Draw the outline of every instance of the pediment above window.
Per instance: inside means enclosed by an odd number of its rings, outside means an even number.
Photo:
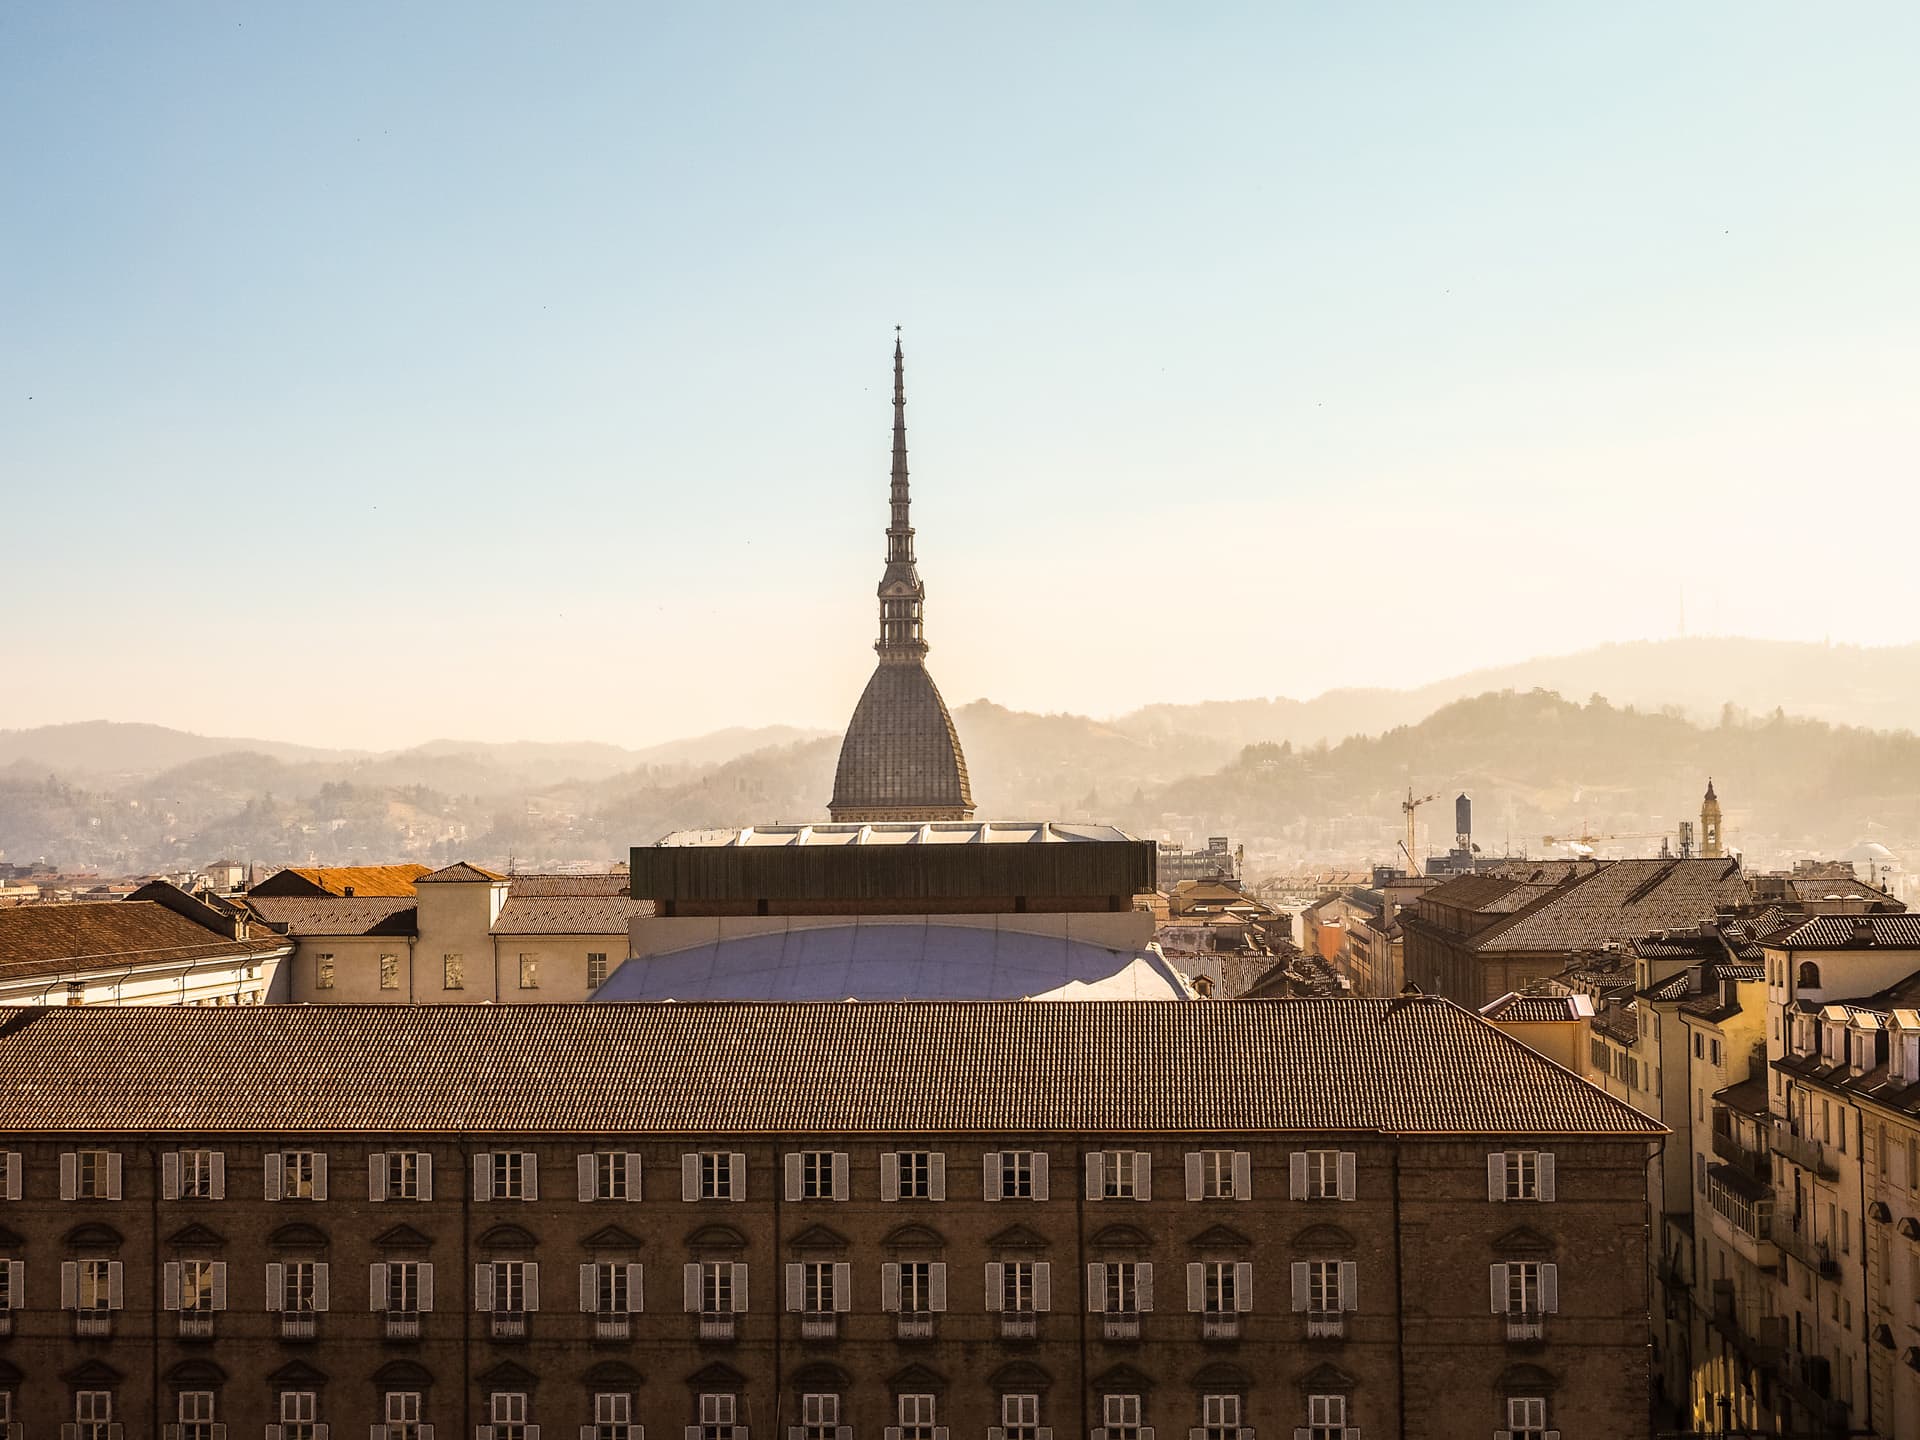
[[[897,1226],[884,1237],[882,1244],[892,1250],[943,1250],[946,1243],[943,1234],[927,1226],[915,1224]]]
[[[375,1386],[381,1389],[425,1389],[433,1383],[433,1374],[418,1364],[409,1360],[397,1359],[387,1363],[374,1372],[372,1378]]]
[[[118,1249],[124,1241],[119,1231],[104,1224],[90,1223],[74,1227],[62,1239],[68,1249],[81,1250]]]
[[[732,1227],[721,1225],[708,1225],[695,1230],[686,1237],[685,1246],[695,1251],[733,1251],[744,1250],[748,1244],[743,1234]]]
[[[825,1362],[816,1362],[799,1367],[793,1372],[789,1383],[796,1389],[802,1392],[838,1393],[851,1389],[853,1385],[853,1377],[846,1371],[835,1365]]]
[[[894,1373],[887,1378],[888,1388],[895,1393],[943,1393],[949,1383],[945,1376],[923,1365],[914,1363]]]
[[[629,1390],[637,1388],[644,1383],[644,1375],[629,1363],[616,1360],[606,1360],[590,1368],[582,1377],[587,1388],[594,1390]]]
[[[628,1251],[640,1249],[643,1243],[640,1238],[620,1227],[611,1225],[600,1228],[582,1239],[581,1248],[588,1250],[613,1250]]]
[[[1320,1253],[1335,1251],[1348,1251],[1355,1248],[1356,1242],[1351,1234],[1338,1226],[1322,1224],[1305,1227],[1293,1236],[1292,1247],[1296,1252],[1309,1251]]]
[[[1145,1232],[1131,1225],[1113,1224],[1104,1227],[1090,1236],[1090,1242],[1095,1248],[1109,1250],[1135,1250],[1149,1248],[1152,1240]]]
[[[109,1363],[94,1357],[61,1374],[61,1379],[71,1386],[79,1388],[116,1386],[123,1378],[123,1373]]]
[[[501,1224],[492,1227],[477,1237],[476,1244],[484,1249],[533,1249],[537,1244],[537,1239],[532,1233],[517,1225]]]
[[[1047,1239],[1025,1225],[1017,1224],[1000,1231],[988,1238],[988,1248],[995,1250],[1042,1249],[1049,1247]]]
[[[1093,1382],[1096,1391],[1118,1393],[1145,1393],[1153,1387],[1154,1381],[1152,1377],[1130,1365],[1123,1363],[1112,1366],[1096,1375]]]
[[[1297,1380],[1298,1388],[1305,1394],[1326,1393],[1351,1393],[1357,1386],[1353,1377],[1330,1363],[1323,1363],[1304,1373]]]
[[[1902,1218],[1896,1226],[1897,1231],[1904,1237],[1910,1239],[1920,1239],[1920,1219],[1910,1216]]]
[[[1028,1361],[1015,1361],[1002,1366],[987,1377],[989,1386],[996,1392],[1044,1392],[1053,1384],[1050,1372]]]
[[[1529,1226],[1519,1226],[1508,1231],[1494,1240],[1493,1249],[1503,1255],[1551,1254],[1555,1245],[1550,1238]]]
[[[323,1388],[329,1379],[328,1375],[302,1360],[296,1359],[269,1373],[266,1378],[272,1388],[283,1389]]]
[[[849,1243],[846,1237],[826,1226],[817,1224],[808,1227],[791,1238],[788,1245],[796,1251],[843,1251],[848,1248]]]
[[[16,1251],[24,1246],[26,1242],[22,1236],[4,1226],[0,1226],[0,1246],[10,1251]]]
[[[489,1389],[514,1390],[529,1390],[537,1386],[540,1376],[510,1360],[504,1360],[479,1373],[477,1377]]]
[[[1245,1235],[1225,1225],[1214,1225],[1196,1234],[1189,1241],[1190,1247],[1201,1250],[1244,1250],[1250,1248],[1253,1242]]]
[[[206,1250],[224,1248],[225,1238],[204,1225],[195,1223],[189,1225],[168,1236],[166,1243],[176,1249]]]
[[[269,1245],[281,1250],[325,1250],[329,1244],[328,1235],[315,1226],[303,1223],[295,1223],[282,1226],[271,1232],[268,1238]]]
[[[433,1242],[430,1237],[409,1225],[401,1224],[387,1229],[374,1238],[373,1244],[378,1248],[386,1250],[429,1249]]]
[[[1557,1387],[1557,1380],[1551,1373],[1536,1365],[1522,1363],[1508,1366],[1496,1380],[1496,1391],[1505,1394],[1550,1395]]]
[[[1244,1392],[1252,1387],[1253,1377],[1241,1367],[1225,1362],[1214,1362],[1199,1369],[1193,1373],[1190,1383],[1197,1391]]]
[[[4,1358],[0,1358],[0,1387],[11,1387],[20,1384],[24,1378],[24,1373]]]
[[[747,1376],[723,1363],[715,1361],[708,1364],[687,1376],[685,1382],[690,1389],[703,1392],[716,1392],[739,1391],[747,1384]]]
[[[226,1383],[227,1373],[221,1366],[209,1359],[196,1358],[179,1362],[164,1372],[164,1379],[171,1385],[182,1387],[203,1387],[214,1388]]]

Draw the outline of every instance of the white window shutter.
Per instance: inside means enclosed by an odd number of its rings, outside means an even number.
[[[389,1308],[388,1274],[390,1269],[386,1263],[372,1263],[369,1268],[369,1310],[375,1312],[384,1311]]]
[[[598,1266],[592,1263],[581,1263],[578,1268],[578,1305],[581,1313],[596,1313],[598,1297]]]
[[[843,1152],[835,1152],[832,1157],[832,1193],[834,1201],[846,1201],[850,1199],[850,1154]]]
[[[493,1268],[490,1264],[480,1263],[474,1267],[474,1282],[475,1310],[483,1312],[491,1312],[494,1308],[494,1281]]]
[[[108,1153],[107,1178],[107,1198],[111,1200],[119,1200],[123,1198],[122,1191],[123,1157],[118,1151]]]
[[[1151,1152],[1139,1151],[1134,1153],[1135,1181],[1135,1200],[1143,1202],[1151,1200]]]
[[[1354,1200],[1357,1196],[1357,1153],[1342,1151],[1338,1157],[1338,1198],[1344,1201]]]
[[[1103,1313],[1105,1309],[1106,1295],[1106,1264],[1091,1261],[1086,1267],[1086,1309],[1091,1313]]]
[[[328,1156],[326,1152],[316,1152],[313,1161],[313,1193],[315,1201],[325,1201],[328,1197]]]
[[[434,1308],[434,1265],[430,1262],[421,1262],[419,1268],[419,1308],[422,1313],[431,1313]]]
[[[525,1269],[525,1293],[524,1300],[526,1311],[537,1312],[540,1308],[540,1286],[539,1281],[540,1267],[538,1262],[527,1262]]]
[[[1558,1313],[1557,1264],[1545,1263],[1540,1266],[1540,1289],[1542,1309],[1544,1313],[1553,1314]]]
[[[983,1179],[983,1200],[990,1202],[998,1202],[1001,1198],[1002,1153],[989,1151],[984,1154],[982,1163]]]
[[[882,1264],[882,1281],[881,1308],[884,1313],[897,1313],[900,1308],[900,1264],[888,1262]]]
[[[109,1308],[118,1311],[124,1308],[124,1264],[116,1260],[109,1262],[108,1270]]]
[[[834,1308],[837,1312],[847,1312],[851,1311],[852,1289],[850,1263],[838,1262],[833,1266]]]
[[[624,1154],[624,1164],[626,1175],[627,1201],[632,1204],[641,1201],[643,1192],[642,1156],[637,1150]]]
[[[72,1310],[77,1307],[77,1262],[67,1261],[61,1263],[61,1309]]]
[[[1340,1308],[1347,1311],[1354,1311],[1358,1310],[1357,1281],[1357,1261],[1341,1261],[1339,1266]]]
[[[703,1431],[701,1425],[689,1425],[684,1428],[683,1434],[684,1440],[702,1440]],[[380,1434],[374,1437],[374,1440],[385,1440],[385,1427],[382,1425]]]
[[[798,1311],[803,1308],[804,1298],[804,1268],[802,1264],[790,1263],[784,1266],[785,1276],[785,1308],[789,1311]]]
[[[644,1296],[644,1266],[638,1262],[626,1264],[629,1314],[643,1313],[645,1307]]]
[[[1004,1264],[997,1262],[987,1262],[984,1268],[984,1287],[985,1309],[989,1312],[1001,1311],[1004,1307]]]
[[[388,1187],[388,1171],[387,1154],[380,1152],[370,1153],[368,1159],[369,1199],[371,1203],[383,1202],[387,1199]]]
[[[24,1276],[25,1262],[21,1260],[10,1260],[7,1262],[9,1278],[10,1292],[13,1296],[25,1297],[25,1280]]]
[[[227,1273],[227,1262],[217,1261],[212,1263],[212,1292],[211,1296],[212,1308],[216,1310],[226,1310],[228,1294]]]
[[[685,1263],[683,1267],[683,1310],[688,1313],[696,1313],[700,1311],[702,1302],[702,1281],[701,1266],[697,1263]]]
[[[748,1266],[744,1263],[733,1263],[732,1268],[732,1282],[733,1304],[736,1312],[745,1313],[749,1310],[748,1295]]]
[[[732,1202],[744,1202],[747,1198],[747,1163],[746,1154],[739,1152],[734,1152],[729,1155],[730,1197]]]
[[[1491,1202],[1504,1202],[1506,1198],[1505,1188],[1506,1166],[1506,1152],[1490,1152],[1487,1157],[1487,1199]]]
[[[1103,1198],[1104,1186],[1105,1156],[1103,1152],[1091,1151],[1085,1155],[1085,1198],[1090,1201],[1098,1201]]]
[[[1289,1156],[1289,1198],[1293,1200],[1305,1200],[1307,1195],[1307,1155],[1303,1152],[1292,1152]]]
[[[521,1157],[523,1184],[523,1195],[525,1200],[530,1202],[538,1200],[538,1156],[531,1152],[522,1152]]]
[[[1555,1200],[1555,1166],[1553,1152],[1540,1152],[1537,1156],[1537,1179],[1539,1200],[1543,1202],[1551,1202]]]
[[[281,1311],[284,1307],[285,1281],[285,1264],[270,1262],[266,1266],[266,1278],[265,1309],[270,1312]]]
[[[161,1155],[162,1183],[162,1198],[170,1201],[179,1199],[181,1192],[181,1172],[182,1158],[179,1152],[167,1151]]]
[[[418,1178],[420,1199],[424,1202],[433,1200],[433,1155],[423,1152],[418,1155]]]
[[[580,1154],[576,1160],[577,1198],[580,1202],[592,1202],[596,1196],[596,1156],[592,1154]]]
[[[492,1167],[490,1154],[483,1152],[473,1156],[472,1175],[473,1199],[477,1202],[488,1202],[492,1200]]]
[[[63,1152],[60,1157],[60,1198],[64,1201],[71,1201],[77,1199],[77,1154],[73,1152]]]
[[[1252,1200],[1251,1153],[1235,1151],[1233,1155],[1232,1168],[1234,1199],[1242,1201]]]
[[[1250,1262],[1237,1262],[1235,1266],[1235,1293],[1236,1309],[1243,1312],[1252,1311],[1252,1266]]]
[[[177,1311],[181,1308],[182,1296],[182,1267],[180,1262],[166,1262],[163,1268],[163,1309],[169,1311]]]
[[[1204,1158],[1200,1152],[1188,1152],[1185,1156],[1184,1164],[1186,1199],[1190,1201],[1198,1201],[1202,1199],[1204,1191]]]
[[[883,1202],[896,1202],[899,1198],[899,1184],[900,1158],[898,1152],[885,1152],[880,1157],[881,1198]]]
[[[946,1158],[943,1152],[934,1152],[930,1158],[930,1199],[941,1203],[946,1200]]]
[[[1050,1311],[1051,1307],[1050,1278],[1051,1264],[1045,1261],[1034,1264],[1034,1303],[1036,1311]]]
[[[1310,1303],[1310,1289],[1309,1266],[1308,1262],[1292,1262],[1291,1267],[1291,1306],[1293,1311],[1298,1312],[1306,1311]]]
[[[1494,1263],[1489,1266],[1489,1277],[1491,1308],[1492,1312],[1497,1314],[1506,1313],[1508,1309],[1508,1284],[1507,1265],[1500,1263]]]
[[[796,1202],[802,1199],[803,1181],[803,1156],[797,1152],[789,1152],[784,1157],[784,1197],[789,1202]]]
[[[682,1174],[682,1201],[697,1201],[701,1198],[700,1175],[700,1158],[697,1154],[687,1153],[682,1156],[681,1170]]]
[[[10,1200],[18,1200],[22,1198],[23,1184],[23,1158],[20,1152],[8,1152],[6,1156],[6,1198]]]
[[[1205,1284],[1203,1263],[1198,1262],[1187,1262],[1186,1269],[1187,1307],[1190,1312],[1201,1312],[1204,1308]]]
[[[1049,1158],[1046,1152],[1035,1152],[1032,1157],[1032,1184],[1033,1196],[1036,1201],[1045,1201],[1049,1199]]]
[[[211,1156],[210,1193],[213,1200],[224,1200],[226,1196],[226,1165],[224,1151],[214,1151]]]
[[[929,1267],[930,1310],[935,1313],[944,1313],[948,1308],[948,1269],[945,1262],[932,1262]]]
[[[320,1313],[330,1310],[330,1267],[328,1262],[316,1262],[315,1267],[315,1279],[313,1301],[315,1310]]]
[[[1143,1313],[1150,1313],[1153,1309],[1153,1264],[1149,1262],[1140,1262],[1136,1268],[1137,1286],[1137,1302],[1139,1310]]]

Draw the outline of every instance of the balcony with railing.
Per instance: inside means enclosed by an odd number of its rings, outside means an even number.
[[[1544,1340],[1544,1313],[1536,1310],[1509,1310],[1503,1318],[1505,1339],[1510,1343],[1534,1343]]]
[[[418,1340],[421,1335],[421,1316],[419,1311],[388,1310],[385,1314],[385,1338],[392,1340]]]
[[[896,1338],[903,1340],[931,1340],[936,1332],[932,1313],[903,1311],[896,1317]]]
[[[1765,1183],[1772,1183],[1771,1157],[1769,1151],[1748,1147],[1727,1129],[1716,1122],[1711,1139],[1712,1152],[1720,1159]]]
[[[112,1332],[112,1312],[108,1310],[80,1310],[75,1313],[75,1335],[84,1338],[97,1338],[110,1336]]]
[[[1240,1323],[1238,1314],[1234,1312],[1205,1312],[1202,1317],[1202,1339],[1215,1341],[1238,1340],[1240,1333]]]
[[[290,1341],[311,1341],[317,1337],[317,1312],[288,1310],[280,1313],[280,1338]]]
[[[802,1311],[800,1319],[800,1333],[803,1340],[821,1341],[832,1340],[838,1338],[838,1315],[830,1311]]]
[[[1773,1240],[1779,1250],[1789,1255],[1823,1278],[1836,1278],[1839,1273],[1839,1267],[1831,1246],[1826,1240],[1817,1239],[1805,1228],[1787,1223],[1779,1223],[1774,1227]]]
[[[630,1337],[631,1327],[629,1315],[623,1312],[597,1312],[594,1317],[595,1329],[595,1339],[605,1341],[624,1341]]]
[[[1128,1341],[1137,1340],[1140,1335],[1140,1318],[1138,1312],[1107,1312],[1103,1317],[1103,1337],[1108,1340]]]
[[[732,1341],[735,1337],[735,1315],[730,1312],[701,1312],[698,1319],[698,1338],[703,1341]]]
[[[491,1335],[493,1339],[513,1341],[524,1340],[527,1334],[527,1315],[525,1311],[493,1311],[491,1317]]]
[[[1723,1163],[1707,1167],[1707,1199],[1714,1231],[1722,1241],[1755,1267],[1770,1270],[1779,1266],[1778,1252],[1772,1238],[1774,1202],[1772,1188],[1741,1169]]]
[[[178,1333],[182,1339],[212,1339],[215,1332],[214,1313],[210,1310],[183,1310],[179,1312]]]
[[[1838,1164],[1823,1143],[1809,1135],[1801,1134],[1799,1124],[1785,1117],[1776,1116],[1772,1118],[1771,1148],[1792,1163],[1825,1179],[1838,1179]]]
[[[1796,1417],[1804,1416],[1808,1423],[1800,1428],[1808,1433],[1844,1436],[1852,1430],[1849,1407],[1832,1394],[1830,1363],[1826,1357],[1789,1351],[1779,1371],[1783,1388],[1792,1402]]]
[[[13,1320],[13,1312],[11,1308],[0,1309],[0,1337],[11,1335],[14,1329]]]
[[[1037,1313],[1032,1311],[1010,1311],[1002,1311],[1000,1331],[1002,1339],[1035,1339],[1038,1331]]]
[[[1344,1313],[1338,1310],[1311,1310],[1306,1311],[1306,1334],[1309,1339],[1341,1339],[1345,1334]]]

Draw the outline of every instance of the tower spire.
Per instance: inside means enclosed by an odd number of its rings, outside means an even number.
[[[904,383],[904,358],[899,326],[895,330],[892,461],[890,484],[890,520],[887,532],[886,566],[878,590],[880,601],[880,633],[875,647],[883,661],[918,662],[928,650],[924,635],[924,587],[917,574],[913,546],[914,531],[910,520],[910,491],[906,441]]]

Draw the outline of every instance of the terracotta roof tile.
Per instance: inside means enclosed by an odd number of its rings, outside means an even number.
[[[249,906],[261,920],[296,937],[319,936],[400,936],[417,934],[416,901],[411,897],[309,897],[256,895],[249,897]]]
[[[79,902],[0,907],[0,979],[124,966],[137,961],[162,961],[264,955],[286,948],[279,936],[236,941],[158,903],[130,900],[114,902]]]

